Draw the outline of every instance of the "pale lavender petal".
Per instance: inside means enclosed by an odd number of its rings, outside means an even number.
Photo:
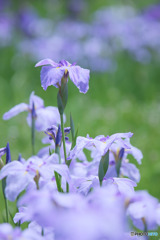
[[[69,159],[73,159],[77,157],[81,152],[83,149],[84,148],[88,148],[86,149],[96,147],[97,151],[98,152],[102,155],[104,154],[104,150],[106,146],[105,143],[95,139],[89,138],[87,138],[79,136],[76,141],[76,145],[70,152]]]
[[[42,157],[49,156],[49,150],[52,149],[50,146],[46,146],[48,147],[45,147],[39,150],[39,151],[37,155],[38,157]]]
[[[133,133],[129,132],[127,133],[120,133],[114,134],[108,137],[108,139],[106,141],[106,147],[104,152],[107,152],[110,147],[114,141],[121,139],[120,140],[123,138],[129,138],[133,136]],[[122,141],[121,142],[122,144]]]
[[[51,65],[51,66],[56,68],[57,67],[60,65],[58,64],[52,60],[50,59],[45,59],[40,61],[34,66],[37,67],[47,65]]]
[[[24,111],[28,111],[29,110],[28,105],[24,103],[21,103],[17,105],[12,108],[7,112],[3,115],[3,120],[7,120],[15,116]]]
[[[128,177],[132,180],[136,182],[139,182],[140,180],[140,174],[139,170],[134,164],[130,163],[122,163],[121,169],[120,171],[122,175]]]
[[[3,223],[1,224],[0,225],[0,239],[3,240],[7,240],[11,239],[22,240],[21,236],[21,232],[20,228],[17,228],[17,227],[13,229],[11,225],[8,223]]]
[[[16,176],[17,172],[22,171],[24,170],[24,166],[21,162],[17,161],[13,161],[7,164],[1,169],[0,174],[0,180],[4,178],[5,177],[10,174],[15,174]]]
[[[78,66],[72,66],[67,68],[69,72],[69,76],[72,81],[78,88],[80,92],[85,93],[87,92],[89,88],[89,84],[90,72],[88,69],[84,69]]]
[[[138,186],[137,185],[136,183],[129,179],[125,178],[117,178],[113,177],[115,178],[110,178],[105,181],[103,181],[104,185],[107,184],[112,184],[116,185],[119,192],[124,195],[131,196],[133,195],[134,191],[134,187]]]
[[[39,234],[33,230],[28,228],[26,229],[22,232],[22,239],[33,240],[38,240],[36,239],[40,240],[44,240],[44,239],[41,234]]]
[[[28,221],[30,221],[31,220],[29,216],[28,215],[28,211],[27,207],[20,207],[19,210],[20,211],[16,213],[13,219],[14,223],[16,223],[20,221],[22,223]]]
[[[0,150],[0,159],[6,152],[6,147],[2,148]]]
[[[142,150],[140,150],[137,148],[131,145],[130,144],[130,149],[126,151],[128,152],[126,153],[132,154],[135,159],[136,159],[139,164],[141,164],[141,161],[143,157],[143,155],[141,151]]]
[[[36,113],[37,117],[35,121],[35,127],[37,131],[44,131],[49,127],[52,125],[56,125],[60,124],[60,116],[58,110],[58,108],[54,107],[47,107],[45,108],[41,108],[36,110]],[[31,126],[32,122],[31,113],[29,113],[27,119],[28,125]],[[66,119],[64,114],[64,116],[64,122]]]
[[[30,181],[30,177],[28,173],[25,174],[25,172],[18,172],[15,174],[16,173],[8,175],[6,182],[6,186],[5,190],[6,198],[11,201],[15,201],[18,195],[26,188],[28,184],[31,180]]]
[[[159,226],[160,224],[160,203],[159,203],[156,210],[156,221]]]
[[[36,110],[40,108],[43,108],[44,107],[44,103],[43,99],[35,95],[33,91],[30,96],[29,103],[30,108],[31,110],[34,102],[34,105]]]
[[[39,169],[39,171],[42,177],[44,177],[44,178],[49,180],[50,179],[54,176],[54,171],[55,171],[61,175],[61,176],[65,178],[65,180],[69,183],[71,182],[71,178],[69,172],[69,170],[67,166],[63,164],[59,165],[61,164],[50,164],[49,166],[45,165]],[[53,155],[52,157],[54,161],[55,156]]]
[[[138,228],[142,230],[144,229],[144,224],[142,220],[142,218],[144,218],[146,222],[148,231],[149,230],[152,230],[157,228],[156,210],[158,206],[158,199],[155,198],[148,194],[148,192],[144,191],[137,191],[134,195],[130,200],[130,203],[127,210],[127,214],[131,217],[132,220],[134,225]]]
[[[41,85],[45,91],[47,88],[47,87],[52,85],[56,87],[57,89],[58,87],[57,83],[58,84],[61,85],[61,80],[64,74],[65,69],[58,68],[54,68],[51,66],[44,66],[43,68],[42,66],[41,75],[40,73],[41,81]]]

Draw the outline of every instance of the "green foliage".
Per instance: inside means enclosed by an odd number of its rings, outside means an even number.
[[[101,186],[102,184],[102,182],[104,177],[107,172],[109,165],[109,150],[108,150],[105,155],[103,155],[100,161],[99,166],[98,175],[100,183]]]

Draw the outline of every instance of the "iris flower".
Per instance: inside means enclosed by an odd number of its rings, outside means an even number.
[[[64,75],[65,74],[68,78],[68,74],[72,82],[76,85],[80,92],[85,93],[88,91],[89,87],[89,82],[90,72],[88,69],[84,69],[79,66],[76,66],[75,63],[71,64],[67,61],[63,60],[58,63],[55,62],[50,59],[45,59],[43,60],[42,60],[35,65],[35,67],[43,66],[42,68],[40,78],[41,76],[41,84],[44,90],[46,90],[48,87],[52,85],[58,88],[61,86],[61,80]]]
[[[59,114],[58,109],[57,107],[54,107],[50,106],[46,107],[45,108],[43,99],[42,99],[34,94],[34,92],[32,92],[29,99],[29,104],[23,103],[21,103],[17,105],[12,108],[2,116],[4,120],[8,120],[13,117],[24,111],[28,112],[27,121],[28,125],[31,126],[32,122],[32,113],[33,105],[34,103],[35,111],[35,127],[37,131],[42,131],[52,125],[56,125],[60,123],[60,118]],[[65,118],[64,116],[64,120],[65,122]]]

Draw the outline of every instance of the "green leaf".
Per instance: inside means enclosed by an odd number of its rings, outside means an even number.
[[[120,171],[122,160],[123,159],[118,159],[117,164],[116,162],[116,167],[117,175],[119,178]]]
[[[2,178],[2,189],[4,198],[6,198],[5,194],[6,180],[6,176],[3,180]]]
[[[76,143],[76,140],[78,136],[78,129],[79,131],[78,127],[77,129],[73,143],[73,147],[75,147]]]
[[[57,189],[59,192],[63,192],[63,189],[61,187],[61,176],[55,171],[54,171],[56,183],[57,185]]]
[[[52,155],[52,151],[49,147],[49,155],[51,156]]]
[[[102,182],[105,175],[108,169],[109,165],[109,149],[106,154],[102,156],[101,160],[100,161],[98,173],[99,181],[100,181],[100,185],[102,185]]]
[[[75,137],[75,132],[74,123],[70,112],[70,125],[71,129],[72,141],[72,143]]]
[[[78,135],[78,127],[76,132],[75,134],[75,129],[73,120],[71,114],[70,115],[70,124],[71,130],[72,140],[72,144],[71,149],[73,149],[74,148],[76,144],[76,140]]]

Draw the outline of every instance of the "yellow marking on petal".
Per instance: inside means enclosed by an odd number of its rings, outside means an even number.
[[[40,167],[44,164],[42,163],[37,166]]]
[[[69,70],[65,69],[65,73],[67,76],[68,71]]]
[[[54,139],[54,135],[51,133],[47,131],[45,132]]]
[[[118,157],[120,150],[120,148],[117,148],[116,154]]]
[[[25,171],[24,174],[25,175],[29,172],[27,171]]]

